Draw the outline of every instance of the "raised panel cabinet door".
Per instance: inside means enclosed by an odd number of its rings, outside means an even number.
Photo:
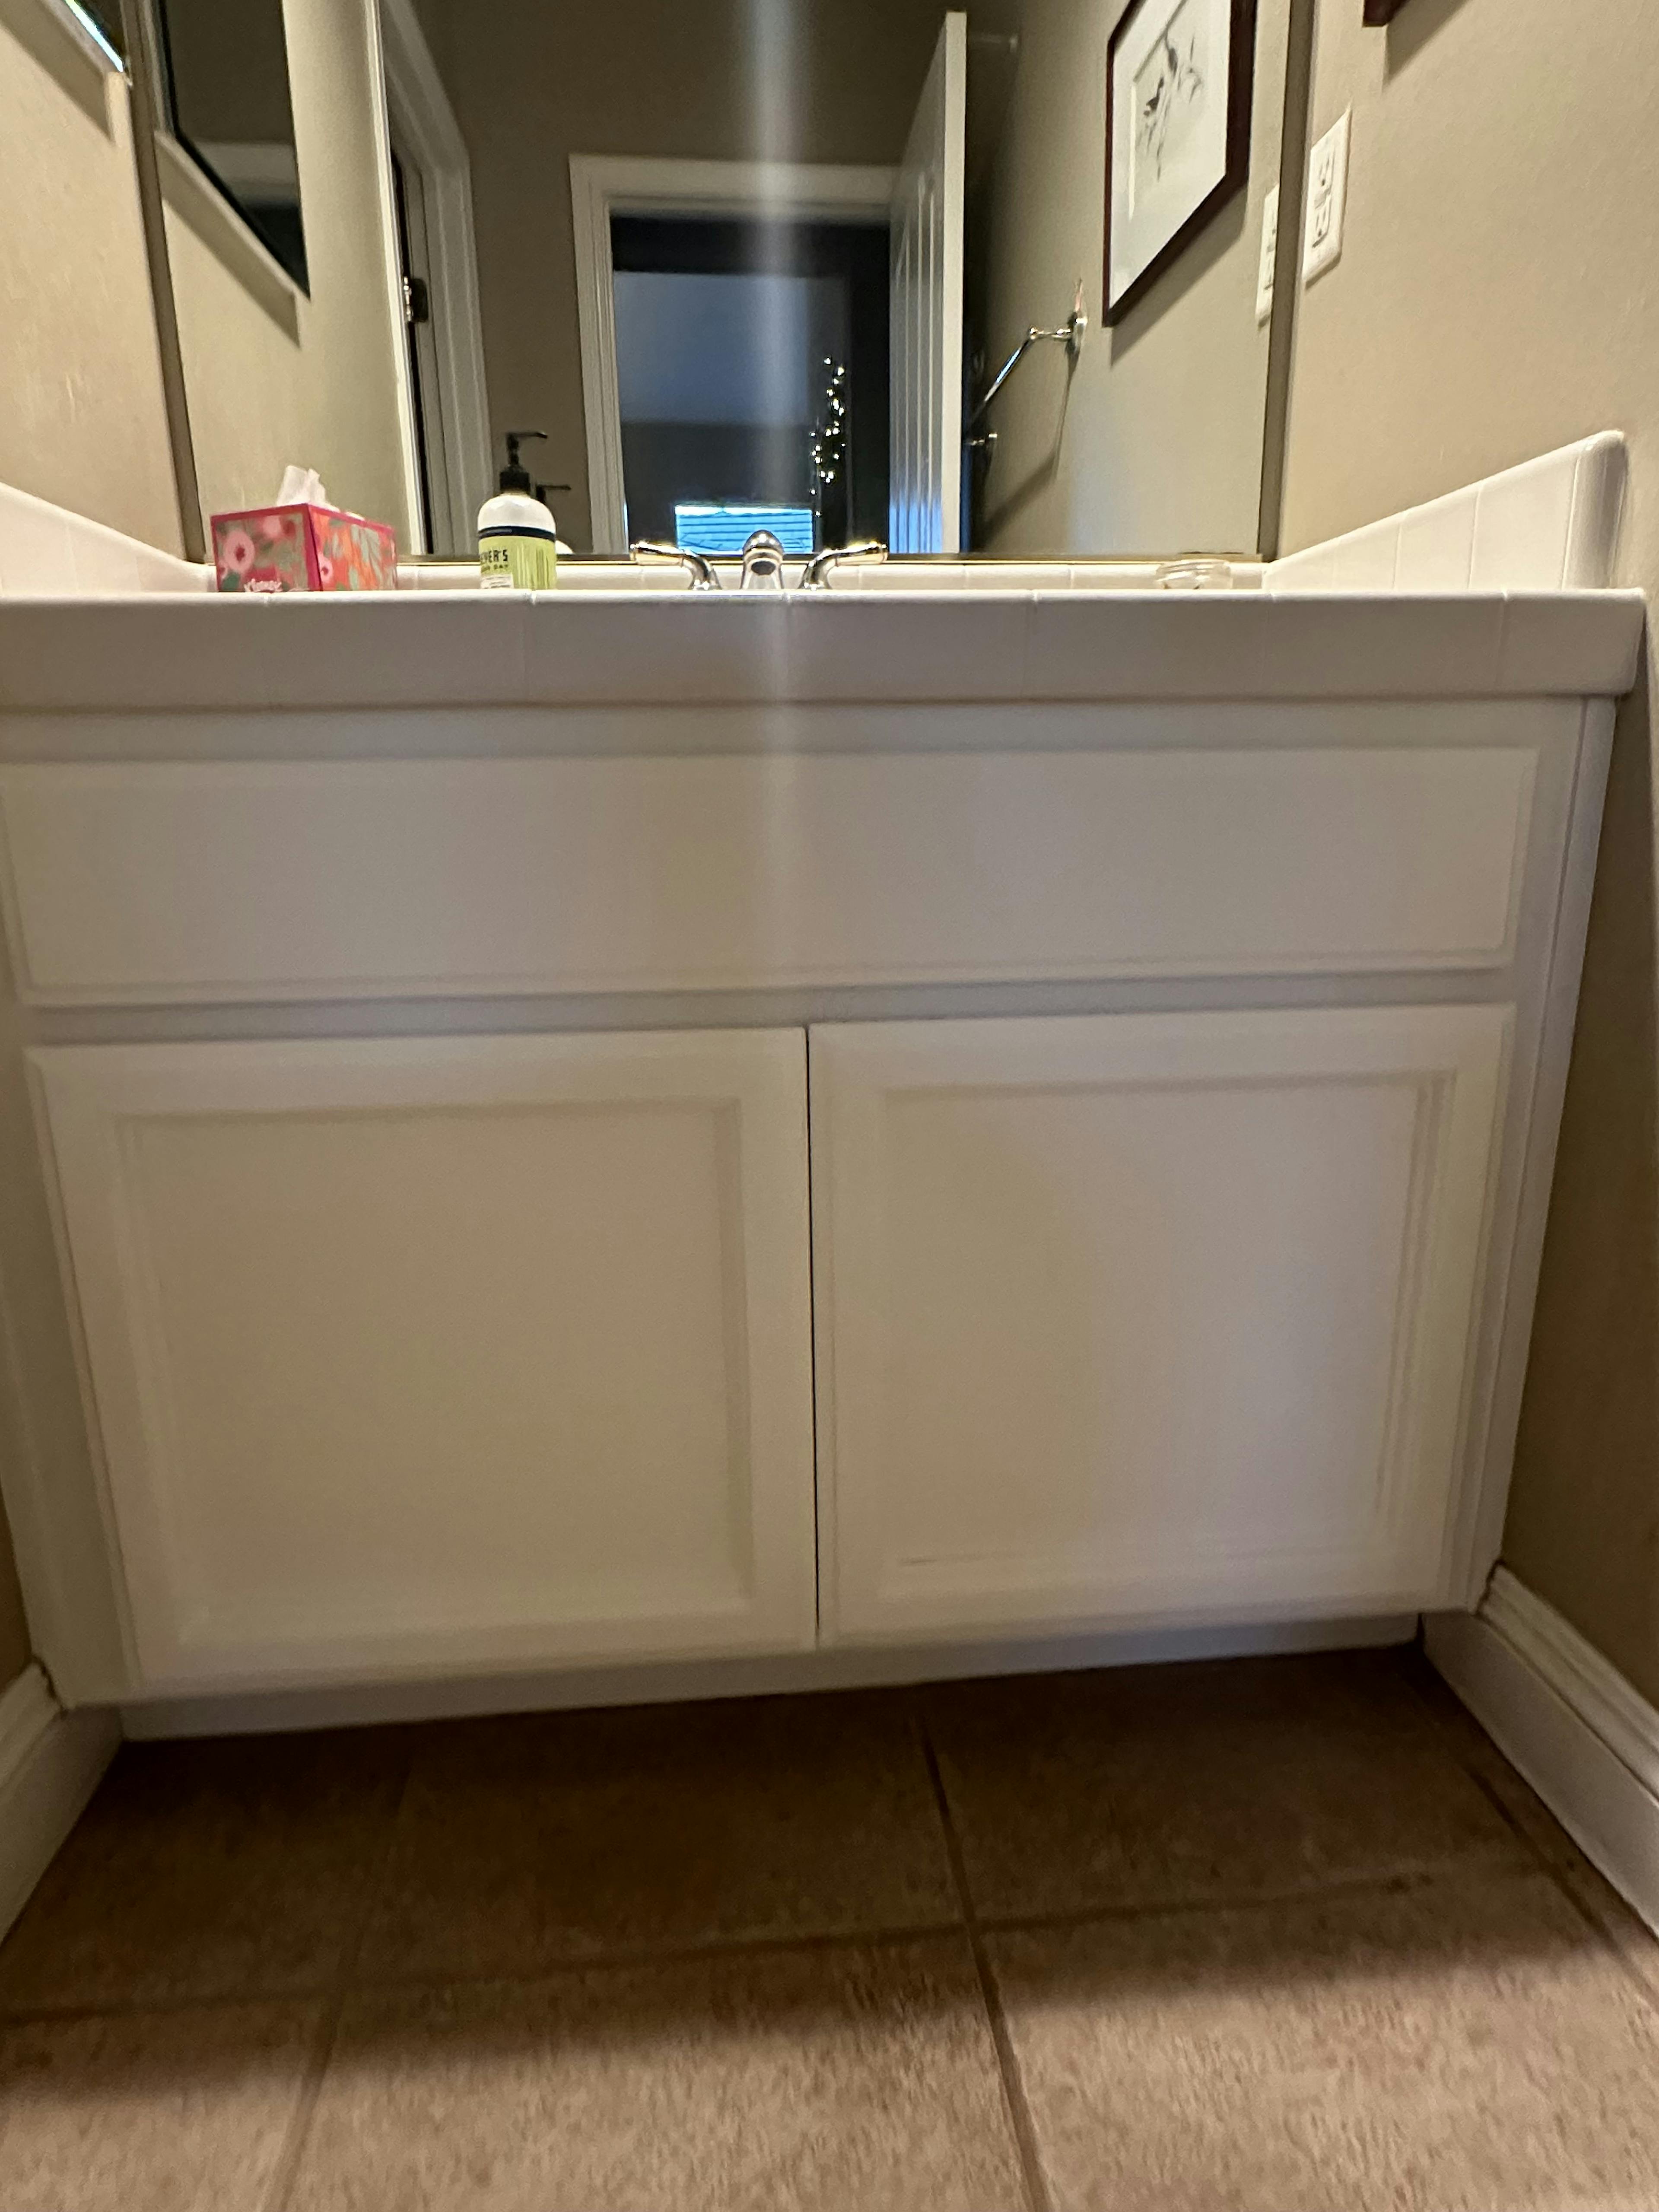
[[[1446,1587],[1509,1014],[1502,1006],[1423,1006],[829,1026],[811,1030],[822,1632],[841,1640],[1404,1610],[1432,1604]]]
[[[32,1053],[55,1164],[65,1252],[129,1606],[135,1677],[141,1686],[349,1680],[633,1657],[799,1648],[815,1638],[815,1588],[805,1035],[790,1031],[71,1047]]]

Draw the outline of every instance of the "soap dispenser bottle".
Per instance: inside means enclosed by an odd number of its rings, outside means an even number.
[[[477,522],[481,586],[484,589],[550,590],[556,586],[557,542],[556,520],[548,507],[534,495],[530,474],[520,464],[520,446],[525,440],[545,438],[546,434],[533,429],[507,432],[507,465],[500,471],[498,492],[481,507]]]

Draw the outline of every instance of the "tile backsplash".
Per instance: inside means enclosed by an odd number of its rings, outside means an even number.
[[[131,593],[197,592],[212,589],[212,572],[15,488],[0,484],[0,592],[10,595],[99,597]]]
[[[1626,473],[1624,439],[1607,432],[1267,565],[1233,561],[1232,587],[1289,593],[1541,592],[1604,587],[1612,581]],[[214,573],[21,491],[0,484],[0,594],[69,599],[212,591]],[[1157,565],[1150,562],[847,565],[831,577],[837,593],[970,590],[1128,592],[1157,588]],[[568,562],[561,572],[562,590],[681,592],[689,586],[684,573],[672,567]],[[399,588],[447,591],[476,589],[477,563],[404,564],[398,574]]]
[[[1420,593],[1470,591],[1544,591],[1603,588],[1612,582],[1626,474],[1625,440],[1617,433],[1603,433],[1273,563],[1264,574],[1265,589],[1303,592],[1390,591]]]

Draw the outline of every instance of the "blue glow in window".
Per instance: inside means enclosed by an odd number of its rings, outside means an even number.
[[[747,538],[757,530],[769,530],[778,538],[787,554],[810,556],[815,549],[815,518],[811,507],[769,505],[676,504],[676,542],[679,547],[714,556],[739,555]]]

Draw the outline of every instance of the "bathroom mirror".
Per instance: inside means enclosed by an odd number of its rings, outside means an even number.
[[[1269,288],[1283,149],[1294,0],[267,0],[286,29],[298,268],[244,198],[246,219],[295,283],[291,298],[250,286],[222,249],[205,270],[196,238],[175,253],[181,339],[204,507],[267,500],[288,460],[318,468],[337,501],[395,524],[405,548],[467,556],[510,430],[544,434],[524,451],[570,549],[616,556],[642,536],[724,551],[762,525],[801,551],[874,536],[899,554],[1029,559],[1256,553],[1273,526],[1273,393],[1290,325]],[[172,32],[179,130],[188,125],[178,26],[226,13],[216,0],[160,0]],[[1129,282],[1106,283],[1109,221]],[[202,140],[209,161],[243,128]]]

